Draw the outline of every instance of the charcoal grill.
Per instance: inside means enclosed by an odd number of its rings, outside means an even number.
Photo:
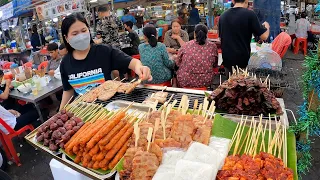
[[[117,100],[121,100],[139,103],[141,103],[149,96],[153,93],[160,91],[164,89],[164,87],[160,87],[152,86],[145,87],[141,85],[136,88],[132,93],[128,94],[117,93],[117,94],[110,99],[106,101],[103,101],[97,100],[96,103],[102,103],[100,104],[106,105],[113,101]],[[204,102],[203,101],[205,96],[203,91],[197,90],[193,90],[177,88],[173,88],[167,87],[164,91],[164,92],[168,92],[167,100],[169,100],[172,94],[173,96],[172,100],[176,99],[179,103],[183,95],[187,95],[190,101],[189,106],[190,109],[193,109],[194,102],[197,98],[199,104]],[[157,109],[161,107],[162,104],[158,103],[157,108]]]

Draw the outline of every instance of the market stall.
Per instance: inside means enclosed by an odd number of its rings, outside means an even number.
[[[297,168],[294,133],[287,131],[289,125],[283,101],[276,98],[270,91],[267,79],[259,80],[254,74],[250,74],[245,70],[238,69],[233,71],[231,77],[212,92],[164,87],[147,87],[140,85],[140,81],[125,83],[117,81],[107,81],[83,95],[70,100],[68,104],[57,114],[26,136],[27,141],[35,147],[44,151],[63,164],[93,179],[105,179],[117,173],[116,177],[138,179],[174,179],[184,179],[189,176],[198,179],[224,179],[240,176],[236,171],[232,171],[232,164],[239,165],[238,170],[243,171],[245,177],[257,177],[272,178],[280,176],[285,179],[297,179]],[[243,164],[245,158],[250,164]]]

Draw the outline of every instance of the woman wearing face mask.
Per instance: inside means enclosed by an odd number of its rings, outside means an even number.
[[[63,86],[63,95],[60,107],[60,109],[65,106],[69,99],[73,96],[75,91],[78,94],[83,94],[91,88],[96,86],[102,83],[106,80],[111,80],[111,71],[116,70],[125,70],[128,68],[135,71],[139,76],[141,80],[152,80],[149,68],[142,65],[140,61],[136,59],[133,59],[125,54],[121,51],[109,45],[97,45],[93,43],[89,30],[88,24],[83,16],[79,13],[75,13],[68,16],[63,20],[61,28],[64,42],[68,51],[68,54],[64,56],[60,66],[61,77]]]

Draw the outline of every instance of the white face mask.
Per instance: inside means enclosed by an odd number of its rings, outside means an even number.
[[[69,43],[71,47],[77,50],[85,50],[89,47],[90,43],[90,33],[82,33],[80,34],[79,34],[73,37],[69,40]]]

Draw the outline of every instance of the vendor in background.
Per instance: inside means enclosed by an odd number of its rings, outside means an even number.
[[[71,98],[76,94],[83,94],[92,88],[98,86],[106,80],[111,80],[111,71],[116,70],[125,70],[128,68],[134,71],[142,81],[147,80],[152,80],[149,68],[142,65],[140,61],[127,55],[118,49],[110,45],[97,45],[93,43],[91,35],[89,31],[89,26],[86,20],[81,13],[74,13],[64,18],[61,28],[64,43],[65,43],[68,53],[63,59],[60,66],[61,77],[63,86],[63,95],[60,107],[61,110]]]
[[[130,14],[129,13],[129,9],[124,9],[124,16],[121,17],[121,21],[124,23],[129,22],[127,21],[131,21],[133,24],[137,24],[135,23],[137,22],[134,16]]]
[[[40,50],[41,48],[42,45],[43,47],[46,43],[45,38],[41,33],[39,36],[38,31],[36,26],[33,26],[32,29],[32,35],[30,40],[31,42],[32,47],[33,47],[32,51],[35,52]]]
[[[301,18],[296,21],[295,34],[290,35],[292,39],[292,43],[296,38],[306,38],[307,40],[308,36],[308,31],[310,31],[311,27],[311,26],[310,22],[306,19],[306,13],[304,12],[301,13]]]
[[[189,41],[189,37],[187,32],[181,29],[181,24],[180,26],[179,20],[176,19],[171,22],[172,29],[166,32],[165,35],[164,40],[164,44],[166,45],[168,53],[177,54],[179,48],[180,49],[185,43],[185,42]]]
[[[262,25],[258,19],[257,15],[252,11],[247,9],[248,5],[248,0],[233,0],[234,4],[234,7],[224,12],[221,16],[219,22],[219,35],[221,40],[221,44],[223,60],[223,64],[226,70],[226,74],[231,71],[232,66],[236,67],[237,66],[241,68],[246,68],[250,57],[251,49],[250,45],[252,36],[252,34],[258,36],[263,40],[267,40],[269,35],[269,31],[270,25],[265,21]]]
[[[131,40],[131,45],[132,47],[122,49],[122,51],[126,53],[126,54],[130,56],[139,54],[139,52],[138,47],[140,43],[140,39],[137,33],[133,30],[132,31],[133,23],[130,21],[128,21],[124,23],[125,30],[126,29],[129,33],[128,35]]]
[[[47,46],[47,48],[48,52],[51,58],[48,63],[47,70],[48,74],[52,76],[53,76],[56,69],[60,66],[61,58],[59,54],[58,47],[59,46],[55,43],[52,43]]]
[[[217,66],[218,60],[218,52],[217,48],[215,44],[207,40],[208,29],[205,25],[199,24],[195,27],[194,37],[195,35],[195,40],[190,41],[185,44],[179,51],[178,55],[176,58],[176,63],[179,68],[177,74],[178,87],[184,88],[185,87],[198,88],[211,86],[214,74],[213,68]]]
[[[194,3],[192,3],[191,6],[190,14],[189,19],[189,25],[196,25],[200,23],[200,19],[199,10],[196,8]]]
[[[99,20],[97,23],[97,27],[96,30],[102,33],[103,41],[102,39],[102,44],[107,44],[112,46],[118,49],[121,49],[119,38],[119,29],[123,29],[123,25],[119,18],[114,15],[111,14],[110,10],[110,6],[102,6],[98,8],[98,12]],[[118,79],[119,81],[120,79],[120,74],[118,70],[113,70],[112,75],[113,73],[113,77]]]
[[[178,16],[179,16],[178,18],[180,22],[180,24],[185,25],[188,23],[188,12],[187,5],[186,3],[182,3],[181,9],[178,10]]]
[[[157,42],[157,31],[155,27],[151,25],[147,25],[143,30],[144,36],[146,42],[142,44],[139,45],[139,51],[141,58],[142,63],[150,68],[153,79],[150,83],[156,84],[163,83],[167,81],[170,81],[173,76],[172,72],[175,64],[175,62],[169,59],[169,56],[166,50],[166,49],[165,45],[159,42]]]
[[[98,9],[98,13],[99,19],[97,23],[97,27],[96,28],[97,32],[101,32],[103,39],[102,43],[105,44],[107,44],[119,49],[121,48],[119,40],[119,29],[123,29],[123,25],[119,18],[114,15],[112,15],[110,11],[110,7],[102,6],[101,5]]]

